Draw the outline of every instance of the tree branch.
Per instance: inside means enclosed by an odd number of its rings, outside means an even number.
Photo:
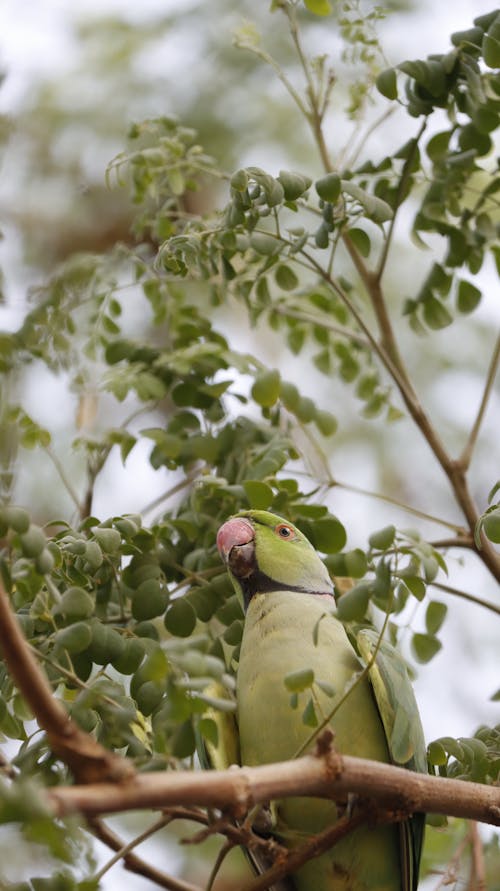
[[[93,782],[101,780],[122,780],[131,777],[134,772],[131,762],[105,749],[93,737],[82,730],[71,720],[63,706],[54,696],[49,683],[23,635],[10,606],[7,594],[0,584],[0,637],[3,656],[14,682],[36,718],[40,727],[46,731],[50,747],[56,756],[66,763],[80,782]]]
[[[431,586],[433,587],[463,599],[481,606],[499,615],[500,615],[500,606],[499,606],[470,593],[462,590],[439,582],[433,581]]]
[[[178,804],[217,808],[241,818],[254,806],[271,800],[301,796],[313,796],[342,801],[351,793],[374,799],[382,808],[399,813],[426,812],[471,819],[500,826],[500,788],[476,783],[421,774],[379,762],[340,755],[330,749],[325,752],[324,741],[321,754],[304,756],[296,760],[254,767],[235,767],[222,771],[199,771],[154,772],[137,775],[129,782],[120,784],[100,783],[85,786],[55,787],[47,790],[45,796],[56,817],[76,812],[89,816],[121,812],[138,808],[162,808]]]
[[[113,832],[107,825],[97,818],[93,818],[89,821],[89,827],[95,836],[117,854],[121,852],[121,858],[126,869],[150,880],[167,891],[202,891],[198,887],[162,872],[130,850],[120,837]]]

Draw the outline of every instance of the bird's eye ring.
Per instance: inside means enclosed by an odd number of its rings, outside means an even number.
[[[275,528],[275,532],[283,539],[288,539],[295,536],[293,530],[289,525],[285,524],[280,524]]]

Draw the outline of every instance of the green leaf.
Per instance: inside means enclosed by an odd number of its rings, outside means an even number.
[[[387,202],[375,196],[370,194],[356,184],[349,180],[341,180],[341,189],[360,203],[364,207],[367,216],[375,222],[380,223],[387,221],[393,218],[394,214],[392,209]]]
[[[191,719],[178,726],[175,730],[172,739],[172,753],[175,757],[182,758],[188,758],[193,754],[196,748],[196,742],[195,735]]]
[[[267,510],[271,505],[274,497],[272,488],[265,482],[258,480],[245,480],[243,485],[250,507],[257,510]]]
[[[483,520],[482,527],[488,539],[492,542],[500,544],[500,508],[496,508],[487,514],[486,514]]]
[[[427,748],[427,756],[430,764],[437,766],[443,766],[447,764],[448,758],[445,748],[439,741],[432,741]]]
[[[464,314],[471,313],[476,308],[480,301],[482,296],[481,290],[471,283],[465,280],[461,280],[459,283],[457,297],[457,306],[459,311]]]
[[[418,633],[414,633],[411,643],[413,652],[418,662],[425,663],[429,662],[438,653],[442,646],[441,642],[434,636],[430,634]]]
[[[302,714],[302,721],[306,726],[311,727],[315,727],[318,725],[318,721],[313,700],[314,699],[310,698]]]
[[[488,33],[484,35],[482,46],[483,57],[486,64],[491,68],[500,68],[500,15],[494,21],[488,30]]]
[[[164,623],[167,630],[173,635],[177,637],[189,637],[192,633],[196,625],[196,613],[192,606],[185,598],[181,597],[173,601],[165,614]]]
[[[447,613],[447,606],[441,602],[435,601],[431,601],[427,608],[425,618],[426,629],[430,635],[435,635],[440,630]]]
[[[78,622],[64,629],[61,630],[55,635],[54,642],[60,649],[65,649],[70,653],[79,653],[86,649],[91,644],[92,635],[91,628],[89,624],[85,622]]]
[[[396,100],[398,96],[396,71],[392,67],[381,72],[376,79],[376,86],[379,92],[385,97],[390,100]]]
[[[283,247],[283,244],[279,238],[263,233],[257,232],[253,232],[250,238],[250,244],[254,251],[259,254],[265,256],[273,256],[281,251]]]
[[[283,187],[285,200],[288,201],[294,201],[304,194],[310,186],[312,182],[310,178],[300,174],[288,171],[281,170],[277,178]]]
[[[331,3],[327,0],[304,0],[304,5],[309,11],[315,15],[320,16],[327,16],[331,14],[332,10]]]
[[[365,617],[369,602],[372,588],[371,584],[367,582],[361,582],[339,597],[337,605],[337,617],[341,622],[362,621]]]
[[[433,330],[439,330],[451,324],[453,320],[451,315],[441,301],[431,295],[425,299],[423,306],[423,313],[426,324]]]
[[[30,515],[25,509],[13,506],[7,506],[2,512],[2,517],[9,527],[19,533],[24,533],[28,531],[30,524]]]
[[[362,229],[358,227],[354,227],[349,229],[347,234],[361,255],[365,258],[369,256],[371,248],[371,242],[367,233]]]
[[[69,619],[83,619],[92,615],[94,611],[94,601],[90,594],[82,588],[75,586],[70,586],[64,593],[59,603],[57,603],[53,609],[53,614],[63,614]]]
[[[297,287],[299,283],[297,275],[289,265],[279,264],[275,270],[275,279],[278,286],[282,289],[287,291],[291,291]]]
[[[425,580],[418,576],[411,576],[403,575],[402,580],[416,599],[420,601],[424,598],[427,588]]]
[[[287,689],[291,692],[301,692],[311,687],[314,682],[314,671],[309,668],[298,670],[287,674],[284,678],[284,683]]]
[[[336,417],[328,411],[318,410],[315,416],[314,421],[319,431],[326,437],[332,436],[336,431],[338,427],[338,423]]]
[[[321,199],[330,203],[333,204],[338,200],[341,189],[341,181],[339,175],[335,173],[330,173],[315,182],[315,188],[317,193]]]
[[[393,525],[389,525],[373,533],[369,537],[369,544],[371,548],[384,551],[391,547],[395,538],[396,530]]]
[[[316,520],[313,525],[313,544],[316,549],[326,554],[331,554],[336,553],[344,548],[347,538],[345,527],[337,518],[329,516]]]
[[[255,379],[251,392],[253,398],[257,403],[263,407],[270,407],[276,403],[280,395],[281,389],[281,379],[280,372],[275,369],[269,369],[259,373]]]

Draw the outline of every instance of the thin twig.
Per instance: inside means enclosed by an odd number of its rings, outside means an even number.
[[[72,500],[79,514],[80,514],[82,506],[78,495],[67,475],[61,462],[56,454],[50,446],[45,446],[45,452],[52,462],[65,488]]]
[[[405,161],[399,182],[396,198],[394,213],[392,218],[389,223],[387,234],[382,249],[376,273],[376,278],[379,283],[384,272],[387,259],[395,228],[398,210],[405,196],[404,194],[416,153],[418,149],[419,142],[427,126],[427,117],[423,121],[416,136],[414,138],[412,148]]]
[[[112,858],[104,864],[102,868],[94,874],[93,879],[98,883],[105,874],[120,860],[126,858],[127,854],[158,831],[166,826],[170,823],[172,818],[168,815],[163,815],[160,819],[156,820],[153,824],[129,842],[125,843],[117,850]]]
[[[483,393],[476,418],[470,432],[468,440],[458,461],[465,470],[469,467],[477,440],[480,428],[486,411],[489,399],[492,391],[500,360],[500,333],[496,341],[487,374]]]
[[[487,891],[486,880],[486,874],[484,854],[484,850],[477,823],[473,820],[470,825],[471,849],[471,875],[467,891]]]
[[[149,879],[159,887],[163,888],[167,891],[202,891],[198,887],[177,878],[171,876],[161,871],[129,850],[124,854],[126,845],[107,825],[97,818],[93,818],[88,821],[94,835],[111,849],[117,852],[121,852],[124,867],[128,870]]]
[[[143,515],[147,514],[156,509],[161,504],[191,484],[199,475],[199,468],[197,468],[196,472],[193,472],[177,483],[159,496],[154,499],[142,508],[141,513]]]
[[[500,615],[500,607],[475,595],[445,584],[433,581],[432,586],[440,590],[481,606],[499,615]]]
[[[230,841],[226,841],[222,846],[219,851],[209,876],[206,886],[205,891],[212,891],[213,885],[220,869],[226,857],[234,847],[234,844]]]
[[[412,507],[396,499],[381,493],[373,492],[357,486],[341,482],[336,479],[332,482],[328,484],[332,487],[337,487],[353,493],[383,501],[422,519],[444,526],[456,532],[460,535],[466,537],[467,533],[464,527],[447,520],[428,513],[417,508]]]

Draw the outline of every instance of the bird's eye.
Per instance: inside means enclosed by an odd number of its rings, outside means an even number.
[[[294,533],[292,528],[285,524],[281,524],[276,527],[275,532],[283,539],[288,539],[294,537]]]

